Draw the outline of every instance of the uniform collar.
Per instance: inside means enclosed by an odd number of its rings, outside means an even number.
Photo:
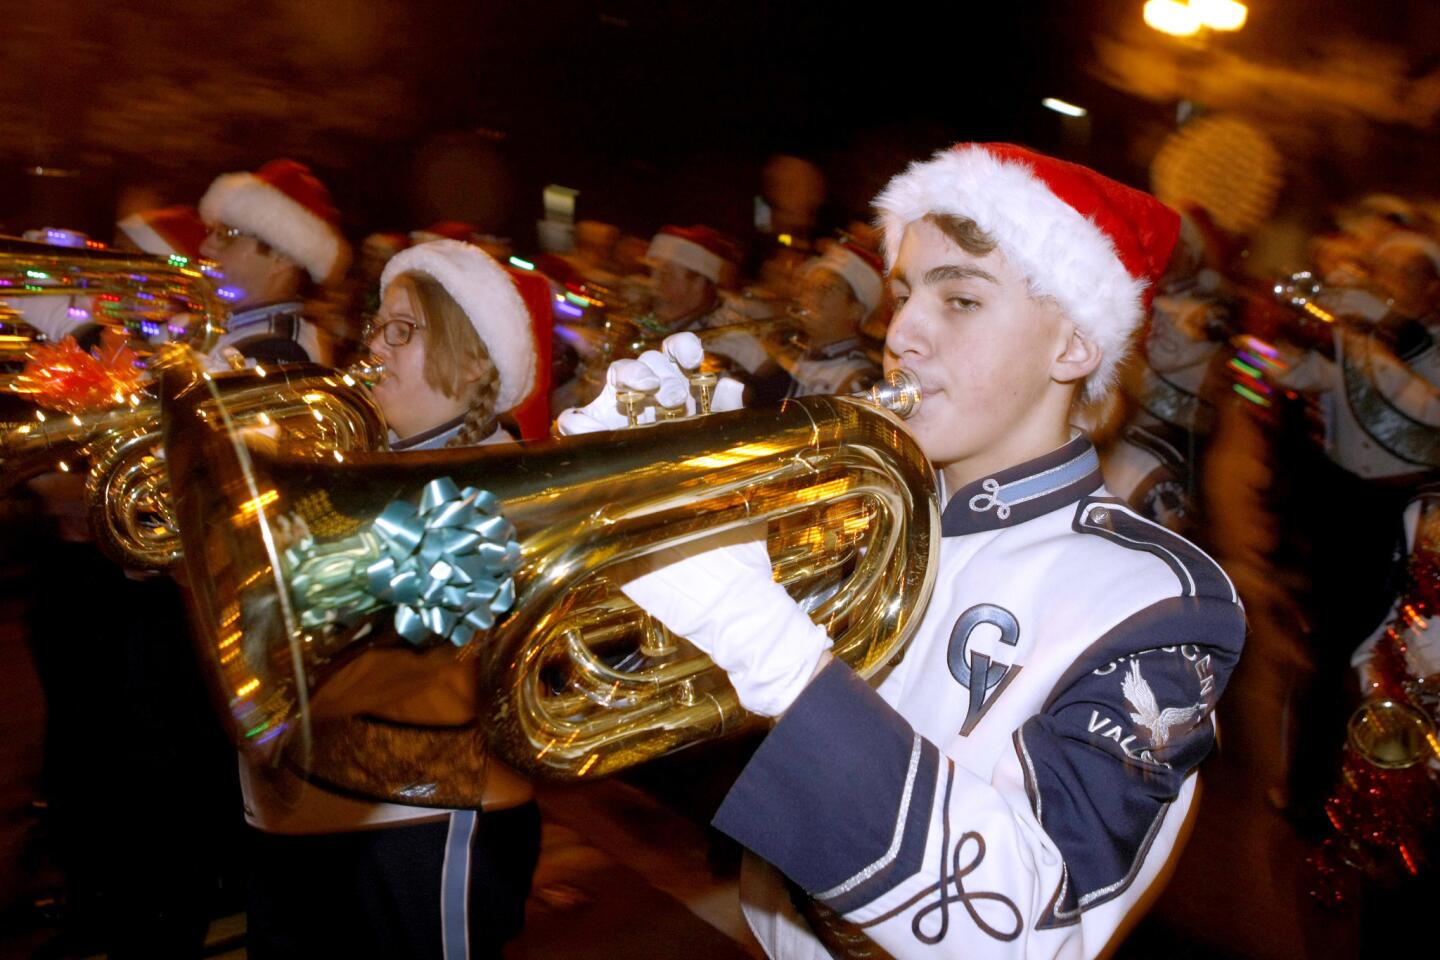
[[[463,426],[465,415],[463,415],[411,436],[392,441],[390,445],[391,451],[401,451],[423,449],[432,449],[443,447]]]
[[[1100,487],[1102,482],[1098,455],[1087,436],[1080,434],[1066,444],[1040,457],[1006,469],[965,486],[950,499],[942,515],[942,535],[955,536],[1015,526],[1080,500]]]

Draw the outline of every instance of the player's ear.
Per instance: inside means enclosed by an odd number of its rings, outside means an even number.
[[[1052,378],[1059,382],[1072,383],[1082,381],[1099,366],[1103,355],[1102,348],[1067,319],[1064,325],[1057,352],[1052,364]]]

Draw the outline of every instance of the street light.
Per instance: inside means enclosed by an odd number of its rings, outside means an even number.
[[[1174,36],[1193,36],[1198,33],[1202,25],[1198,14],[1186,3],[1181,0],[1148,0],[1143,7],[1143,16],[1146,24],[1158,31]]]
[[[1235,0],[1155,0],[1148,0],[1143,7],[1143,17],[1147,25],[1158,31],[1174,36],[1183,37],[1195,36],[1203,29],[1222,31],[1233,31],[1241,29],[1246,21],[1248,13],[1247,6]]]

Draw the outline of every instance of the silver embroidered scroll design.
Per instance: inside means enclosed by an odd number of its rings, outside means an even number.
[[[997,517],[1002,521],[1008,519],[1012,508],[1000,498],[1000,484],[993,478],[988,478],[983,481],[981,485],[983,492],[972,497],[969,502],[970,510],[979,513],[985,513],[994,507]]]

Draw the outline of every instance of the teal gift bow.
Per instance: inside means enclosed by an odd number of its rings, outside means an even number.
[[[395,606],[394,629],[410,643],[419,645],[433,635],[461,647],[512,607],[516,598],[513,576],[522,558],[514,527],[499,513],[500,501],[493,493],[471,487],[461,488],[448,476],[427,483],[418,506],[399,499],[388,504],[366,530],[330,544],[316,544],[310,537],[285,551],[288,578],[302,627],[315,628],[338,622],[349,625],[382,606]]]

